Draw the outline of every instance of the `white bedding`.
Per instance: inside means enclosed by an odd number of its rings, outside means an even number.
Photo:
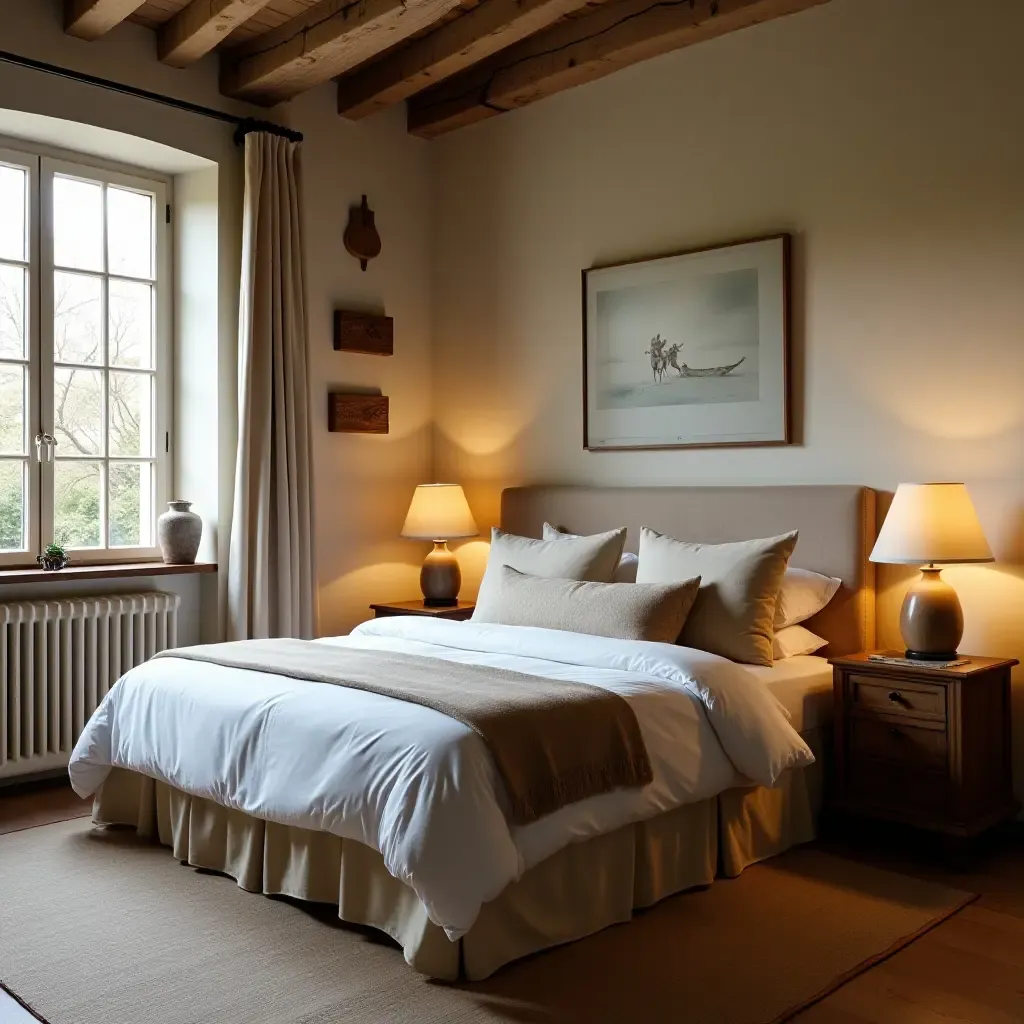
[[[323,643],[403,652],[502,667],[549,678],[586,682],[621,694],[636,714],[654,770],[653,784],[638,790],[618,790],[568,806],[526,827],[510,828],[501,810],[503,796],[484,742],[466,726],[431,709],[364,691],[178,659],[159,659],[134,668],[113,687],[87,725],[70,759],[71,782],[79,796],[95,793],[113,765],[138,771],[193,794],[268,820],[326,831],[367,844],[380,852],[389,871],[416,891],[432,919],[454,940],[470,929],[481,907],[532,866],[568,845],[750,781],[771,785],[786,768],[810,763],[814,758],[766,687],[755,684],[744,667],[708,653],[670,645],[609,639],[541,629],[394,617],[366,622],[347,637],[325,639]]]
[[[833,722],[834,705],[832,679],[834,674],[827,659],[816,655],[800,655],[775,661],[772,666],[748,666],[748,670],[765,685],[786,711],[794,729],[800,733],[829,726]]]

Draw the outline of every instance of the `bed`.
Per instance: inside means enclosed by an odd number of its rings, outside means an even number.
[[[634,911],[680,891],[709,884],[814,836],[827,751],[829,671],[824,657],[802,657],[754,671],[710,662],[701,670],[722,701],[741,674],[754,699],[744,714],[759,714],[759,686],[779,700],[817,759],[814,765],[785,771],[771,788],[747,783],[758,776],[759,764],[737,773],[738,757],[767,758],[771,742],[736,745],[734,722],[716,722],[714,713],[691,715],[692,702],[672,696],[686,736],[672,770],[656,772],[658,785],[684,787],[660,804],[612,793],[553,814],[497,843],[501,829],[462,825],[474,818],[460,803],[458,824],[416,831],[416,801],[401,829],[356,828],[338,807],[338,793],[325,791],[315,738],[298,750],[274,750],[275,765],[287,759],[292,783],[271,794],[264,778],[225,761],[222,783],[194,784],[176,757],[112,757],[101,719],[76,750],[71,775],[80,793],[95,792],[94,821],[129,826],[171,848],[181,862],[227,873],[248,890],[337,905],[340,919],[380,929],[394,938],[415,970],[443,980],[484,978],[514,959],[630,919]],[[873,642],[873,578],[867,556],[874,531],[874,493],[859,487],[824,487],[604,489],[537,487],[506,490],[502,499],[502,527],[537,537],[545,520],[582,534],[626,524],[632,542],[642,525],[709,543],[800,530],[793,564],[841,578],[844,585],[828,607],[807,625],[829,641],[828,655],[863,649]],[[583,664],[597,685],[638,687],[638,673],[623,670],[619,650],[590,641],[571,650],[571,634],[556,650],[550,638],[514,627],[462,630],[462,623],[415,623],[412,619],[368,624],[350,643],[502,664],[542,666],[537,675]],[[208,666],[193,665],[190,683],[176,658],[148,670],[162,673],[161,695],[159,715],[140,703],[135,730],[141,736],[156,719],[182,729],[204,729],[202,702],[228,704],[231,685]],[[366,731],[434,728],[433,719],[382,726],[374,718],[383,704],[361,710],[353,746],[366,749]],[[235,717],[216,749],[259,752],[264,733],[245,734],[243,715]],[[387,837],[404,831],[418,840],[396,850]],[[455,765],[462,778],[475,778],[472,759]],[[485,822],[491,806],[478,798],[475,813]],[[467,876],[465,892],[440,876]],[[270,676],[258,684],[272,688],[284,684]],[[126,711],[119,732],[134,719]]]

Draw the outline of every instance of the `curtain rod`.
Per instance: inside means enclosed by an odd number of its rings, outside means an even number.
[[[240,143],[249,132],[265,132],[282,137],[293,142],[300,142],[304,139],[301,133],[273,123],[253,118],[242,117],[183,100],[39,61],[5,51],[0,51],[0,62],[11,64],[122,94],[156,103],[236,126],[235,140]]]

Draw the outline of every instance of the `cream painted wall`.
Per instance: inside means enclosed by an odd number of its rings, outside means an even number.
[[[423,547],[397,538],[413,485],[431,477],[430,274],[430,194],[426,144],[407,135],[399,112],[356,125],[339,119],[330,84],[270,113],[222,98],[217,87],[217,60],[211,57],[182,72],[158,63],[153,32],[127,22],[96,42],[85,43],[62,33],[62,0],[0,0],[0,49],[175,96],[234,113],[273,118],[305,132],[303,155],[312,413],[322,632],[341,632],[369,615],[368,602],[414,596]],[[206,371],[215,377],[220,414],[216,440],[207,440],[220,462],[217,520],[225,525],[230,519],[235,442],[236,344],[240,244],[241,160],[228,125],[0,64],[0,105],[100,126],[159,142],[212,160],[219,166],[216,181],[198,171],[179,183],[202,221],[202,203],[215,187],[219,208],[216,271],[220,278],[216,355]],[[392,401],[391,434],[376,438],[327,434],[326,395],[329,386],[379,387]],[[380,308],[396,319],[396,355],[388,360],[332,352],[331,318],[335,305]],[[364,275],[341,243],[349,207],[365,190],[377,212],[384,251]],[[180,441],[194,452],[203,430],[182,430]],[[205,605],[201,617],[206,630],[216,610]],[[219,530],[220,551],[226,552],[227,530]],[[188,485],[194,477],[186,470],[178,482]]]
[[[305,133],[303,160],[310,369],[320,587],[320,627],[323,635],[343,632],[370,616],[369,602],[407,599],[417,595],[419,566],[429,546],[400,539],[399,533],[415,484],[432,479],[431,382],[431,231],[428,144],[406,135],[403,109],[357,124],[338,118],[334,91],[324,87],[292,101],[292,124]],[[391,399],[389,435],[330,434],[326,428],[328,391],[377,389]],[[395,354],[388,358],[337,352],[333,348],[333,312],[338,307],[385,313],[395,320]],[[341,244],[351,202],[356,204],[366,192],[382,239],[382,254],[363,271]]]
[[[648,62],[586,86],[453,134],[434,144],[436,180],[435,311],[437,471],[464,483],[481,521],[495,521],[500,487],[530,481],[631,484],[862,482],[889,491],[901,480],[960,479],[968,481],[999,563],[947,570],[967,612],[965,650],[1024,658],[1024,137],[1023,5],[1017,0],[975,0],[968,15],[961,0],[835,0],[822,7]],[[586,266],[784,230],[795,235],[795,381],[799,443],[789,448],[587,454],[581,447],[580,269]],[[899,643],[895,620],[907,574],[885,571],[881,599],[883,640]],[[1017,789],[1024,795],[1024,687],[1017,687]],[[467,575],[478,572],[483,544],[461,552]]]

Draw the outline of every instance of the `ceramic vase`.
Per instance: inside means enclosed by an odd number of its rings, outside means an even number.
[[[172,500],[168,502],[169,509],[157,519],[157,534],[163,560],[167,564],[194,564],[201,540],[203,524],[200,516],[190,511],[192,502],[183,500]]]

